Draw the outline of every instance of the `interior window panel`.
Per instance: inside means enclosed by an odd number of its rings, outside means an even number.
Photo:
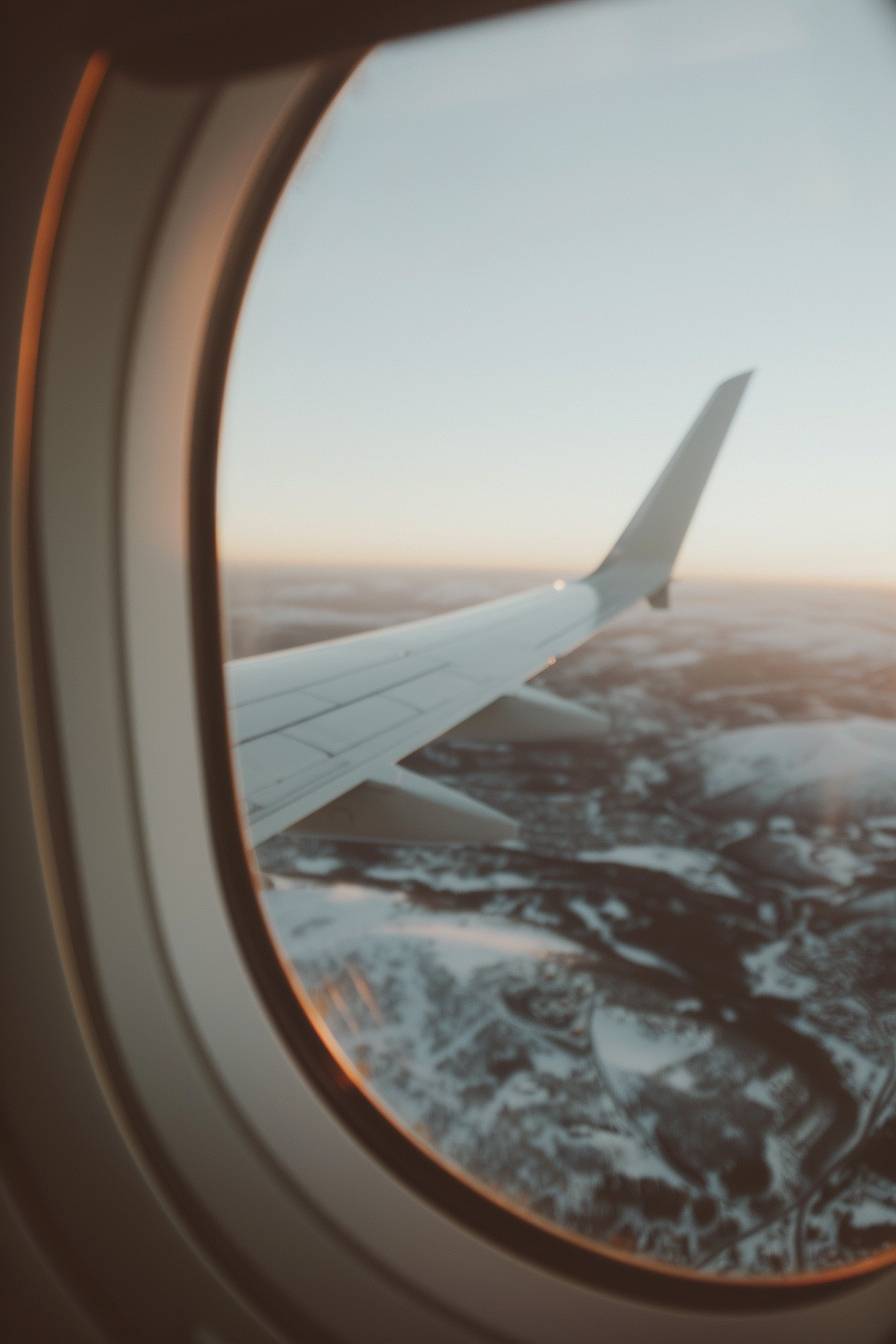
[[[362,63],[294,171],[274,214],[243,301],[226,390],[218,483],[218,533],[233,751],[262,910],[317,1029],[380,1110],[456,1176],[556,1234],[669,1271],[745,1279],[822,1277],[882,1264],[896,1249],[896,655],[892,296],[896,289],[896,178],[890,171],[896,103],[896,13],[884,0],[612,0],[563,6],[381,46]]]

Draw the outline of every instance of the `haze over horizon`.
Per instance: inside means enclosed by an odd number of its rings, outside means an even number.
[[[471,563],[404,560],[356,562],[312,558],[254,555],[235,555],[222,556],[219,564],[228,572],[275,572],[325,576],[341,574],[356,576],[360,579],[369,575],[415,576],[421,574],[509,580],[516,576],[529,581],[575,580],[587,575],[557,568],[522,563],[489,566]],[[675,570],[672,585],[778,587],[785,589],[805,587],[831,589],[886,591],[896,588],[896,579],[841,576],[837,577],[741,574],[719,574]]]
[[[367,59],[329,115],[287,187],[260,254],[237,332],[222,434],[219,519],[223,563],[536,571],[567,576],[589,572],[609,548],[716,382],[746,367],[758,368],[681,555],[679,577],[891,586],[896,582],[896,450],[891,389],[894,347],[889,297],[896,285],[896,187],[885,173],[896,110],[896,28],[883,0],[609,2],[523,15],[382,47]]]

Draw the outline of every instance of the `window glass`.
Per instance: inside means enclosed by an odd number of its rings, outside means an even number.
[[[219,484],[219,534],[236,754],[265,914],[324,1038],[394,1122],[459,1174],[556,1230],[669,1267],[740,1276],[814,1273],[868,1262],[896,1245],[896,608],[893,295],[896,291],[896,23],[884,0],[610,0],[535,12],[379,48],[359,69],[290,179],[262,247],[241,314],[226,395]],[[534,686],[591,711],[580,726],[520,741],[519,699],[508,718],[485,708],[519,652],[515,608],[486,609],[460,652],[433,626],[377,644],[375,632],[554,582],[563,602],[608,551],[711,389],[730,374],[757,368],[677,563],[669,611],[638,602],[557,663],[551,643]]]

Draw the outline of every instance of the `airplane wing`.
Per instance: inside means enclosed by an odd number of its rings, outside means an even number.
[[[313,833],[425,841],[501,840],[516,834],[516,824],[501,813],[400,766],[399,761],[442,735],[521,741],[595,736],[601,723],[588,710],[525,684],[528,680],[591,637],[607,621],[643,597],[656,606],[668,605],[668,584],[676,558],[709,475],[751,375],[745,372],[722,383],[713,393],[604,562],[583,580],[557,583],[434,618],[229,663],[226,674],[236,768],[243,790],[249,831],[253,845],[296,823]]]

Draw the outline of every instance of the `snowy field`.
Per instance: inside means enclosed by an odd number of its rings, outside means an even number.
[[[602,742],[529,745],[435,743],[408,764],[523,820],[521,841],[494,847],[349,844],[286,833],[259,851],[270,916],[321,1017],[386,1107],[441,1156],[540,1216],[595,1241],[709,1272],[745,1274],[824,1269],[896,1245],[896,608],[888,593],[679,584],[669,613],[640,609],[623,617],[542,678],[545,687],[593,708],[607,724]],[[229,576],[231,650],[236,656],[347,633],[486,599],[543,577],[356,575],[283,572]]]

